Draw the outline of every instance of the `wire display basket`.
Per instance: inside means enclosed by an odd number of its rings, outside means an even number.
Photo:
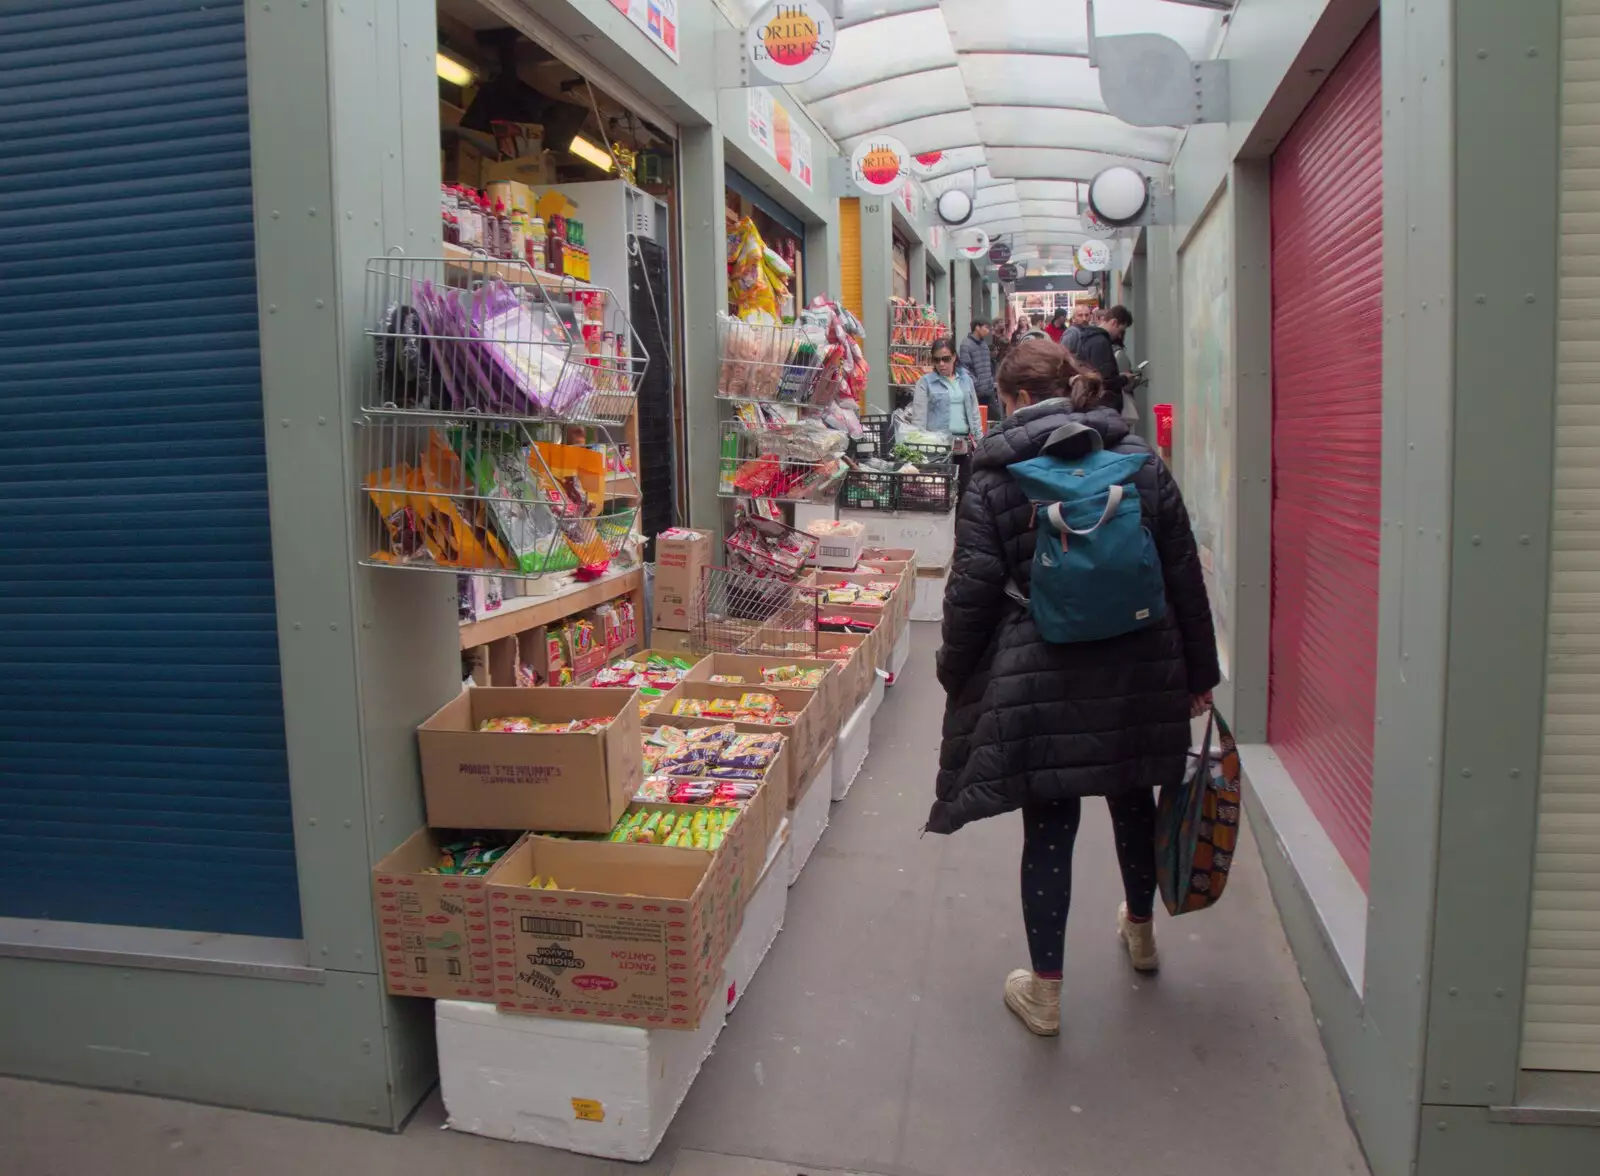
[[[374,358],[360,395],[363,413],[426,416],[472,414],[504,421],[549,420],[622,425],[632,412],[648,359],[618,300],[610,291],[578,281],[542,275],[523,262],[478,257],[414,258],[391,255],[368,260],[366,275],[366,322]]]
[[[717,319],[720,363],[716,396],[721,400],[764,402],[820,407],[833,402],[843,377],[842,356],[828,342],[825,329],[802,325],[766,325],[749,323],[724,314]]]
[[[358,425],[362,491],[372,508],[360,565],[457,572],[470,571],[525,578],[580,568],[600,573],[623,553],[636,530],[637,508],[609,509],[603,455],[591,448],[541,438],[552,430],[480,417],[421,421],[412,418],[373,416]]]
[[[803,590],[798,583],[743,568],[729,567],[709,567],[703,570],[702,581],[692,612],[693,642],[703,652],[755,653],[815,651],[818,609],[814,594]]]
[[[849,469],[843,457],[850,441],[846,435],[809,420],[794,424],[754,430],[731,426],[725,431],[720,451],[719,495],[723,497],[762,497],[785,502],[831,502]]]
[[[931,349],[934,344],[949,333],[932,308],[908,300],[892,299],[890,306],[890,346],[894,349],[905,349],[923,352]]]
[[[788,526],[781,522],[744,512],[736,514],[734,526],[725,541],[728,567],[760,575],[793,582],[802,578],[815,558],[820,544],[818,537]]]

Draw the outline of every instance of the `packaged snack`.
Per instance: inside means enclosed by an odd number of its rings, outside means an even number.
[[[719,767],[734,769],[757,769],[759,774],[752,778],[759,779],[761,774],[781,750],[783,737],[779,735],[757,734],[740,734],[731,739],[721,751],[716,762]]]
[[[545,725],[530,718],[509,716],[484,719],[479,724],[479,732],[527,733],[542,730]]]
[[[742,709],[738,699],[718,697],[703,703],[699,713],[706,717],[732,719],[738,716]]]
[[[847,605],[855,603],[857,599],[857,591],[852,588],[834,588],[826,591],[824,603],[838,605]]]
[[[714,674],[707,680],[712,684],[736,684],[741,685],[745,683],[745,678],[741,675],[732,675]]]
[[[808,689],[819,689],[825,676],[825,671],[817,668],[803,669],[790,664],[790,666],[768,667],[762,668],[763,679],[766,684]]]
[[[693,698],[684,698],[676,701],[673,706],[672,711],[673,716],[698,716],[710,713],[706,709],[708,705],[705,700]]]
[[[766,717],[776,712],[778,708],[778,702],[775,696],[761,692],[748,692],[742,694],[737,704],[738,712],[745,715],[757,716],[753,721],[766,721]]]

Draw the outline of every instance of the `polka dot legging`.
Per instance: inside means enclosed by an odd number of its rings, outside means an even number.
[[[1062,972],[1066,924],[1070,906],[1073,849],[1081,817],[1081,800],[1071,799],[1023,806],[1024,838],[1021,875],[1022,906],[1033,971],[1043,978],[1059,978]],[[1138,790],[1107,799],[1129,913],[1136,918],[1151,917],[1156,884],[1155,841],[1156,806],[1152,790]]]

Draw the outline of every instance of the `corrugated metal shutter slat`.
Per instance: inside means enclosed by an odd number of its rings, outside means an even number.
[[[0,493],[27,526],[8,539],[0,590],[0,915],[294,937],[300,928],[279,666],[262,417],[243,7],[239,0],[23,0],[0,11]]]
[[[1375,19],[1357,40],[1275,152],[1272,167],[1273,430],[1272,597],[1268,738],[1355,876],[1365,885],[1368,867],[1374,725],[1381,455],[1382,153],[1379,33]]]
[[[1600,36],[1600,0],[1568,0],[1563,17],[1563,154],[1558,333],[1557,434],[1545,723],[1522,1063],[1525,1068],[1600,1071],[1600,313],[1600,152]]]

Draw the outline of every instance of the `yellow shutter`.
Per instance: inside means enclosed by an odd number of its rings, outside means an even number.
[[[1545,725],[1541,772],[1539,824],[1522,1061],[1525,1068],[1600,1072],[1600,145],[1600,0],[1566,0],[1563,33],[1563,106],[1556,461]]]
[[[862,307],[861,214],[859,197],[839,199],[839,218],[841,277],[840,303],[860,320],[865,321]]]

